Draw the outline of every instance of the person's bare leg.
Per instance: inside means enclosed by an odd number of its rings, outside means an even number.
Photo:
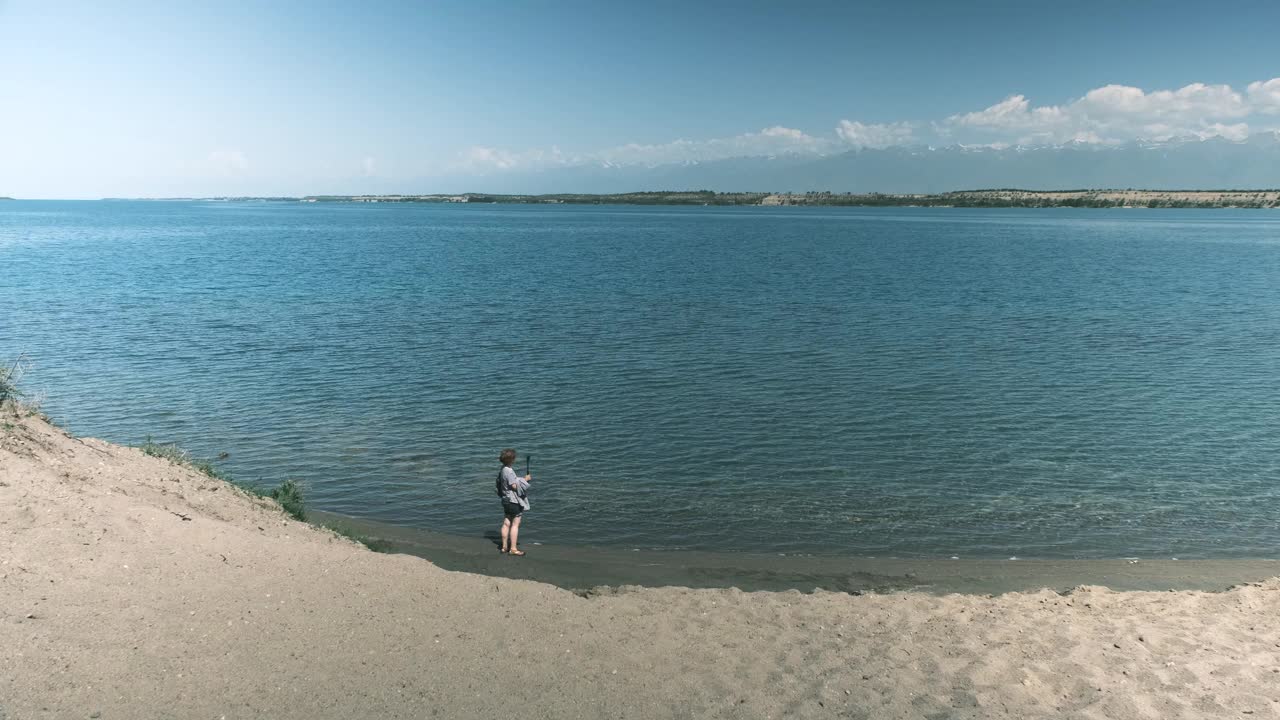
[[[504,518],[501,529],[501,552],[507,552],[509,549],[509,536],[512,523],[511,518]]]
[[[518,535],[522,517],[518,516],[511,521],[510,532],[510,540],[509,553],[516,555],[524,554],[518,548]]]

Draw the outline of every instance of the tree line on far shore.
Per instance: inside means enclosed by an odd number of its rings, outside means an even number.
[[[1083,208],[1115,208],[1130,207],[1153,208],[1271,208],[1280,206],[1280,190],[1087,190],[1035,191],[1019,189],[988,189],[929,194],[841,193],[818,191],[800,193],[722,192],[702,189],[686,191],[649,191],[611,194],[585,194],[571,193],[538,195],[471,193],[454,196],[319,196],[302,199],[321,202],[349,201],[372,202],[449,202],[519,204],[711,205],[718,206],[739,205],[905,207],[1042,208],[1060,207]]]

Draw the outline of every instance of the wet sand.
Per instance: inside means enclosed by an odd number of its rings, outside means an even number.
[[[0,716],[6,718],[613,718],[1197,718],[1280,717],[1280,580],[1242,584],[1228,591],[1116,591],[1095,585],[990,595],[946,592],[943,587],[1032,587],[1041,568],[1029,562],[953,565],[942,561],[903,572],[896,563],[798,569],[808,560],[789,558],[783,584],[825,586],[836,577],[856,577],[846,589],[882,592],[746,592],[734,588],[642,587],[620,581],[608,590],[579,594],[545,582],[450,571],[455,564],[487,565],[572,587],[611,576],[575,569],[557,580],[555,566],[595,564],[585,551],[530,546],[531,557],[484,560],[472,550],[436,548],[434,562],[404,554],[378,554],[321,528],[287,519],[276,506],[183,467],[105,442],[73,438],[37,419],[7,419],[0,433]],[[1231,579],[1208,562],[1097,566],[1112,582],[1216,588]],[[780,570],[737,557],[731,569],[692,557],[658,566],[639,555],[640,563],[608,569],[637,580],[638,567],[656,567],[655,586],[682,578],[711,587],[753,568],[771,584]],[[1051,588],[1084,575],[1041,576]],[[1270,566],[1232,569],[1250,578]]]
[[[544,582],[572,591],[585,592],[617,586],[712,588],[736,588],[746,591],[822,590],[851,593],[910,591],[916,592],[996,594],[1049,588],[1063,593],[1082,585],[1105,586],[1114,590],[1192,590],[1219,591],[1248,582],[1259,582],[1280,575],[1280,561],[1268,559],[1232,560],[1110,559],[1099,560],[973,559],[916,559],[642,550],[524,544],[525,558],[508,558],[496,553],[497,530],[474,537],[463,537],[323,512],[311,512],[311,522],[361,535],[380,551],[405,553],[423,557],[445,569]]]

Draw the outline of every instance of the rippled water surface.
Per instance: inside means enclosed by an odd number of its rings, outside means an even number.
[[[46,392],[46,409],[74,431],[126,443],[172,439],[202,455],[230,452],[225,468],[244,480],[305,479],[314,506],[400,524],[474,536],[500,520],[492,490],[496,452],[508,444],[533,455],[534,492],[527,537],[554,543],[900,556],[1227,557],[1280,555],[1280,213],[1265,211],[1008,210],[247,204],[16,201],[0,203],[0,354],[32,359],[27,388]]]

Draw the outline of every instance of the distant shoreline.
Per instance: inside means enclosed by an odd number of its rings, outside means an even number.
[[[606,204],[651,205],[912,207],[1021,208],[1083,207],[1088,208],[1230,208],[1269,209],[1280,208],[1280,189],[1236,190],[1172,190],[1086,189],[1051,191],[1016,189],[981,189],[938,193],[843,193],[821,192],[793,193],[721,193],[710,191],[658,191],[611,194],[554,194],[532,195],[478,193],[413,195],[324,195],[293,197],[132,198],[136,200],[169,201],[343,203],[475,203],[498,204]],[[107,200],[125,200],[129,198],[103,198]]]

